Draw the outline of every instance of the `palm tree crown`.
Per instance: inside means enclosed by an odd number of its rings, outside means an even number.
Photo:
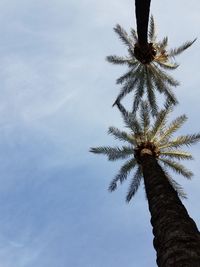
[[[174,94],[171,89],[171,87],[175,87],[179,85],[179,82],[175,80],[172,76],[168,74],[165,70],[172,70],[177,68],[178,64],[174,61],[174,57],[181,53],[193,44],[195,40],[186,42],[178,48],[167,50],[168,38],[166,37],[160,42],[156,42],[156,34],[154,20],[151,16],[148,36],[150,49],[143,52],[140,48],[136,31],[132,29],[130,36],[119,24],[114,28],[115,32],[119,35],[120,39],[128,46],[128,57],[121,57],[113,55],[107,57],[108,61],[114,64],[124,64],[128,66],[128,71],[117,80],[117,84],[123,84],[122,88],[114,104],[114,105],[122,99],[126,95],[135,89],[134,101],[133,104],[133,113],[137,110],[140,102],[145,92],[153,115],[156,115],[158,111],[155,95],[155,90],[165,95],[168,102],[174,104],[178,102]]]
[[[147,102],[142,101],[141,105],[139,119],[133,113],[127,112],[123,106],[118,102],[118,107],[122,114],[126,127],[130,128],[130,133],[125,132],[113,127],[109,127],[108,133],[112,135],[117,139],[124,141],[129,144],[121,147],[99,147],[91,148],[90,151],[97,154],[106,154],[111,162],[120,159],[127,159],[127,160],[109,186],[109,191],[114,191],[117,187],[118,182],[123,182],[134,168],[135,170],[127,195],[125,199],[129,202],[136,192],[140,184],[142,177],[142,169],[140,163],[140,157],[144,154],[149,154],[157,159],[162,167],[170,183],[181,197],[185,197],[185,194],[179,184],[171,178],[167,170],[169,168],[187,178],[191,178],[193,174],[176,160],[192,159],[192,155],[189,153],[178,149],[184,145],[188,146],[197,142],[200,140],[200,134],[185,135],[174,138],[172,138],[174,133],[180,128],[187,119],[185,115],[180,116],[174,120],[168,125],[166,125],[166,121],[169,114],[173,109],[169,106],[159,112],[152,126],[150,126],[150,120],[149,113],[150,109]]]

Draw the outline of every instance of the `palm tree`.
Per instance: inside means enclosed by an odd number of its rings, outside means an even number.
[[[174,104],[178,102],[174,94],[171,89],[171,87],[175,87],[179,85],[179,82],[175,80],[172,76],[168,74],[165,70],[172,70],[177,68],[178,64],[174,61],[174,57],[180,54],[194,43],[195,40],[186,42],[178,48],[172,49],[167,49],[168,43],[168,38],[166,37],[161,41],[157,43],[156,38],[155,25],[153,17],[151,16],[148,36],[149,40],[149,46],[151,46],[153,53],[149,56],[144,58],[139,56],[137,52],[137,47],[140,45],[136,31],[132,29],[130,36],[119,24],[114,28],[115,32],[119,35],[120,39],[128,46],[128,56],[124,57],[113,55],[107,57],[108,61],[114,64],[124,65],[128,65],[128,71],[123,75],[117,79],[117,84],[121,84],[122,88],[116,100],[113,105],[114,105],[132,91],[135,90],[133,105],[133,113],[137,110],[140,102],[145,92],[153,115],[156,115],[158,111],[158,107],[156,102],[155,91],[162,93],[165,95],[167,102]]]
[[[180,149],[183,145],[188,146],[197,142],[200,140],[200,134],[184,135],[174,138],[173,135],[183,124],[188,118],[184,115],[180,116],[167,125],[167,117],[172,110],[169,106],[159,112],[152,125],[150,127],[149,106],[146,102],[142,102],[140,110],[139,119],[134,114],[129,112],[118,102],[118,107],[121,112],[126,126],[130,130],[129,134],[114,127],[110,127],[108,133],[114,136],[115,138],[128,144],[121,147],[112,147],[108,146],[91,148],[90,152],[106,155],[111,162],[120,159],[127,159],[120,169],[119,173],[115,177],[110,184],[109,190],[114,191],[117,187],[118,183],[123,183],[127,178],[131,171],[135,170],[134,174],[127,193],[126,200],[129,202],[138,190],[138,189],[143,178],[151,216],[151,223],[153,227],[154,241],[153,243],[157,253],[157,264],[161,267],[167,267],[172,266],[181,267],[185,266],[200,267],[200,235],[195,223],[189,216],[179,197],[186,197],[182,188],[176,181],[172,179],[168,171],[170,169],[190,179],[193,173],[178,161],[181,160],[192,159],[192,155]]]

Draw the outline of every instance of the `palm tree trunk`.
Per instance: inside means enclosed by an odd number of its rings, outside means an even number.
[[[194,221],[189,216],[186,209],[180,200],[177,193],[170,184],[162,169],[155,158],[146,154],[141,157],[140,163],[142,167],[146,192],[151,216],[151,223],[153,227],[154,241],[154,247],[157,253],[157,263],[159,267],[200,267],[200,234]]]
[[[140,46],[147,46],[148,42],[147,34],[148,32],[148,24],[149,18],[150,4],[151,0],[135,0],[135,5],[136,17],[137,27],[138,41]]]

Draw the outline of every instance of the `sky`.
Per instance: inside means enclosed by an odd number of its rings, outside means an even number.
[[[120,114],[111,106],[120,88],[115,83],[116,78],[125,71],[124,68],[110,65],[105,61],[105,57],[111,54],[126,55],[126,49],[112,30],[117,22],[127,30],[135,26],[134,1],[50,0],[1,0],[0,31],[1,36],[0,49],[0,160],[0,267],[112,267],[155,266],[155,254],[152,243],[153,238],[149,212],[143,186],[128,205],[125,201],[128,183],[124,185],[112,194],[107,191],[109,183],[120,166],[120,162],[110,163],[103,157],[99,157],[89,153],[89,148],[93,146],[108,145],[113,143],[112,138],[106,135],[108,126],[123,127]],[[151,11],[157,23],[159,37],[168,36],[171,47],[175,47],[186,41],[200,36],[200,0],[181,1],[163,0],[152,0]],[[172,73],[182,84],[175,90],[180,103],[173,116],[186,113],[190,119],[179,133],[191,133],[200,131],[196,118],[199,111],[199,70],[200,46],[198,38],[193,46],[177,58],[180,68]],[[187,193],[188,199],[183,202],[190,215],[200,228],[199,203],[200,177],[199,164],[200,158],[199,153],[200,145],[190,148],[196,160],[187,164],[195,174],[192,182],[176,177]]]

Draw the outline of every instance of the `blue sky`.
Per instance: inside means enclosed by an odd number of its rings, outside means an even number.
[[[135,27],[135,22],[133,1],[100,1],[28,0],[7,0],[0,3],[1,14],[0,19],[1,42],[0,49],[0,78],[1,82],[0,95],[0,177],[1,181],[0,194],[0,266],[5,267],[110,267],[155,266],[155,253],[152,246],[152,238],[149,213],[142,186],[131,204],[125,204],[126,184],[110,195],[107,191],[107,186],[121,163],[110,163],[104,158],[89,154],[89,147],[109,144],[114,141],[106,135],[108,126],[122,126],[121,116],[111,106],[119,90],[114,81],[125,70],[105,63],[105,56],[112,54],[124,55],[126,51],[111,28],[118,22],[125,28]],[[199,26],[200,22],[199,14],[200,4],[198,0],[191,0],[183,5],[183,1],[164,1],[152,0],[151,11],[156,19],[160,38],[168,35],[171,46],[175,47],[187,40],[200,36]],[[194,45],[177,59],[181,66],[174,74],[182,83],[176,90],[180,105],[175,109],[175,114],[187,113],[189,120],[181,132],[190,133],[199,131],[198,125],[195,121],[199,112],[199,64],[200,52],[198,39]],[[177,178],[183,185],[188,195],[188,200],[183,202],[200,228],[199,205],[200,176],[199,165],[199,145],[191,149],[196,160],[186,165],[196,173],[192,182]]]

